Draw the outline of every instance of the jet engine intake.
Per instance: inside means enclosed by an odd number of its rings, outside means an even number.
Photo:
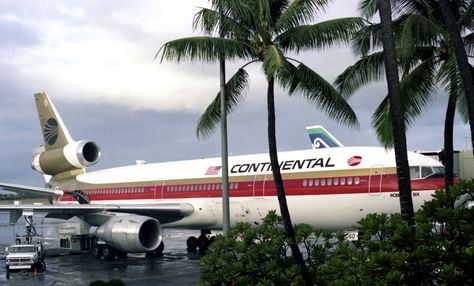
[[[82,169],[97,163],[101,156],[100,147],[92,141],[81,140],[83,141],[73,142],[67,145],[62,148],[44,151],[34,156],[32,164],[33,169],[41,173],[49,175],[56,175],[63,172],[78,169]]]
[[[162,233],[161,226],[158,220],[150,217],[137,215],[121,215],[112,217],[104,224],[98,227],[96,231],[96,236],[117,249],[124,252],[136,253],[149,252],[156,249],[160,244],[162,240]]]

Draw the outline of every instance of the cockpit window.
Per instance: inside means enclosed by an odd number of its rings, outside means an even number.
[[[421,168],[422,172],[422,177],[425,178],[429,176],[433,173],[431,167],[423,167]]]
[[[410,175],[411,179],[428,178],[443,178],[445,175],[445,168],[443,167],[435,166],[437,167],[427,166],[414,166],[410,167]]]

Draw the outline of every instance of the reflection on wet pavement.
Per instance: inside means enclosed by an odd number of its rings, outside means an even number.
[[[126,259],[107,261],[95,258],[89,253],[70,255],[61,255],[47,256],[45,260],[47,269],[44,273],[18,272],[7,274],[5,267],[5,260],[0,260],[0,285],[17,285],[21,286],[34,285],[89,285],[91,281],[100,280],[108,281],[114,279],[120,279],[127,285],[196,285],[200,276],[199,254],[186,252],[186,238],[191,235],[199,235],[198,231],[165,229],[163,237],[165,245],[165,251],[163,256],[156,258],[145,258],[145,254],[129,254]],[[21,225],[12,226],[8,225],[8,215],[0,214],[0,244],[7,245],[12,242],[15,232],[21,232]],[[37,227],[39,233],[51,235],[58,232],[50,229],[58,226],[54,223],[49,223],[44,227]],[[50,250],[56,247],[54,237],[47,237],[46,249]],[[1,251],[3,254],[3,246]]]

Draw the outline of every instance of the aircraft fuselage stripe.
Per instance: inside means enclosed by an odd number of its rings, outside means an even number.
[[[285,192],[287,196],[316,195],[330,195],[380,193],[394,192],[398,192],[397,176],[394,174],[383,174],[385,175],[338,177],[328,178],[284,179]],[[155,186],[144,186],[137,181],[136,185],[131,184],[121,187],[111,187],[101,188],[99,186],[82,189],[89,197],[90,201],[117,200],[170,199],[193,198],[212,198],[221,197],[221,183],[183,184],[178,184],[168,185],[164,182]],[[243,197],[276,196],[276,190],[273,180],[265,180],[229,182],[230,189],[230,197]],[[427,179],[412,180],[412,190],[416,191],[433,190],[443,188],[444,184],[444,178],[431,178]],[[71,196],[65,195],[58,200],[61,201],[72,201],[76,200]]]

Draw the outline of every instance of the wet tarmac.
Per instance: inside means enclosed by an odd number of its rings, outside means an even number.
[[[45,259],[47,270],[41,273],[21,272],[7,273],[5,269],[5,259],[0,259],[0,285],[88,285],[93,281],[100,280],[109,281],[113,279],[120,279],[127,285],[195,285],[199,282],[200,270],[200,257],[198,253],[187,253],[186,248],[186,238],[191,235],[197,235],[198,231],[165,229],[163,237],[165,245],[165,250],[163,256],[155,258],[146,258],[144,254],[129,254],[126,259],[107,261],[95,258],[89,253],[68,255],[58,254],[54,237],[45,237],[45,247],[48,255]],[[21,225],[12,226],[8,224],[8,215],[0,214],[0,244],[4,246],[12,242],[15,234],[21,229]],[[38,232],[51,234],[55,224],[47,223],[44,227],[37,226]]]

